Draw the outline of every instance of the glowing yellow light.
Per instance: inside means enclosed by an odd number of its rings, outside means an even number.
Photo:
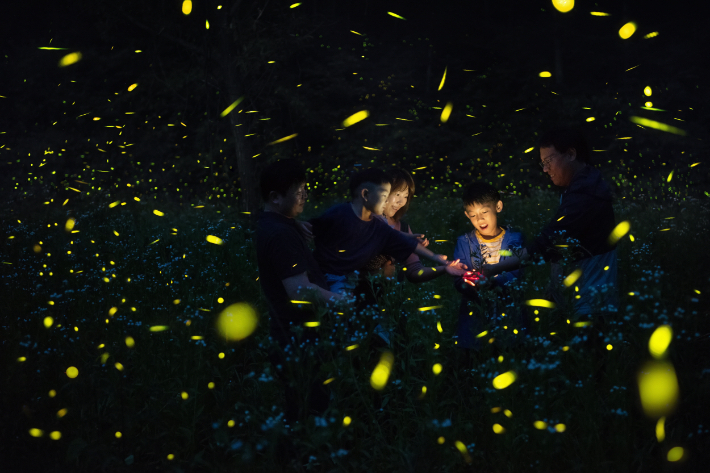
[[[657,440],[660,444],[661,441],[662,443],[665,438],[665,416],[663,416],[657,421],[656,428],[656,434]]]
[[[536,307],[554,308],[555,307],[555,303],[544,299],[533,299],[526,301],[526,305]]]
[[[547,428],[547,423],[543,421],[539,420],[534,422],[534,427],[539,430],[543,430]]]
[[[26,361],[26,357],[21,357],[17,358],[18,363],[19,362],[22,362]]]
[[[656,361],[646,363],[642,368],[638,375],[638,382],[642,406],[646,414],[650,417],[659,417],[671,413],[675,407],[678,396],[678,384],[676,375],[672,364],[668,362],[663,362]]]
[[[360,346],[357,344],[355,344],[347,347],[346,346],[346,351],[350,351],[354,350]]]
[[[497,376],[493,379],[492,384],[495,389],[502,389],[506,388],[511,385],[515,381],[517,377],[515,371],[508,371],[508,372],[501,374]]]
[[[41,437],[45,434],[44,433],[41,429],[36,428],[32,428],[30,429],[29,430],[29,434],[34,437]]]
[[[118,309],[117,307],[111,307],[113,308],[109,309],[108,315],[111,316],[115,315],[117,313]]]
[[[169,454],[168,454],[166,458],[168,459],[166,460],[172,461],[175,457],[175,455],[171,453]]]
[[[644,89],[644,95],[649,96],[653,95],[652,94],[652,90],[650,86],[646,86]]]
[[[369,112],[367,110],[363,110],[352,115],[347,118],[342,122],[342,126],[345,128],[350,126],[363,120],[369,116]]]
[[[567,287],[569,287],[573,285],[582,275],[582,270],[580,269],[576,269],[569,275],[563,280],[563,284]]]
[[[312,302],[308,301],[294,300],[289,301],[294,304],[312,304]]]
[[[619,32],[619,36],[623,39],[627,39],[631,37],[635,32],[636,31],[636,27],[635,23],[631,22],[628,22],[620,28]]]
[[[424,312],[422,311],[425,311],[434,310],[443,307],[441,306],[430,306],[428,307],[422,307],[417,310]]]
[[[658,36],[659,33],[657,32],[651,32],[644,36],[644,39],[649,39]]]
[[[442,436],[440,436],[439,438],[438,436],[437,443],[440,445],[444,443],[445,442],[445,438]]]
[[[115,363],[115,368],[120,371],[123,371],[124,368],[122,364],[118,362]]]
[[[210,21],[206,20],[206,29],[209,29],[210,25],[209,27],[209,22]]]
[[[672,328],[668,325],[664,325],[659,327],[654,331],[649,340],[649,351],[652,356],[657,359],[663,358],[672,339],[673,333]]]
[[[56,390],[52,389],[53,390],[50,390],[48,394],[50,398],[52,398],[56,396]]]
[[[133,338],[131,336],[127,336],[125,339],[125,343],[128,348],[132,348],[135,346],[135,342]]]
[[[223,240],[220,238],[213,235],[209,235],[206,237],[206,241],[210,243],[218,245],[222,245],[223,244]]]
[[[350,425],[352,421],[352,420],[349,416],[345,416],[343,420],[343,426],[346,427]]]
[[[134,90],[138,85],[139,84],[135,83],[131,85],[130,85],[127,90],[129,91],[129,92]]]
[[[437,321],[437,330],[441,333],[443,333],[443,329],[441,325],[441,322],[439,321]]]
[[[160,217],[164,216],[164,213],[156,209],[152,212],[157,216],[162,216]]]
[[[187,400],[189,398],[189,394],[188,393],[183,391],[181,394],[181,398],[184,400]]]
[[[547,78],[551,77],[551,73],[548,71],[543,71],[539,73],[539,77],[546,78]]]
[[[588,122],[591,122],[595,120],[595,117],[590,117],[586,118],[587,123]]]
[[[40,245],[36,244],[33,246],[33,250],[36,254],[37,253],[41,252],[42,249]]]
[[[470,463],[473,461],[472,460],[464,443],[459,440],[455,441],[455,443],[456,449],[458,449],[463,456],[466,463]]]
[[[580,328],[582,327],[586,327],[591,325],[591,322],[585,321],[581,322],[578,322],[574,323],[574,327]]]
[[[435,363],[432,368],[432,372],[436,375],[438,375],[442,372],[443,368],[441,364],[439,363]]]
[[[116,431],[118,432],[114,432],[116,433],[114,434],[116,438],[120,438],[122,437],[122,433],[120,431]]]
[[[386,12],[391,16],[402,20],[406,20],[405,18],[399,15],[392,12]]]
[[[71,366],[65,371],[65,375],[66,373],[67,377],[72,378],[72,379],[77,377],[79,373],[78,369],[76,367]]]
[[[442,123],[446,123],[448,120],[450,116],[453,107],[452,102],[448,102],[442,111],[442,113],[440,119]]]
[[[627,221],[623,221],[616,226],[610,235],[608,239],[609,243],[613,245],[617,243],[619,239],[620,239],[629,232],[630,228],[630,223]]]
[[[674,172],[675,171],[671,171],[668,176],[667,181],[667,182],[671,182]]]
[[[603,12],[590,12],[591,15],[596,16],[610,16],[610,14]]]
[[[327,379],[323,382],[323,385],[326,385],[332,382],[332,381],[336,378],[332,377]]]
[[[239,341],[244,339],[253,333],[257,327],[258,323],[258,316],[254,308],[246,303],[236,303],[229,306],[222,311],[218,317],[217,322],[217,328],[220,334],[228,341]]]
[[[225,354],[222,352],[218,354],[218,356],[220,359],[224,359],[225,358]]]
[[[484,331],[480,333],[475,337],[477,338],[481,338],[485,337],[488,333],[488,331]]]
[[[184,15],[188,15],[191,13],[192,9],[192,1],[190,0],[184,0],[182,6],[182,12]]]
[[[301,5],[301,3],[295,3],[290,6],[291,10],[292,9],[297,7]]]
[[[610,351],[613,349],[613,345],[609,344],[607,344],[606,347],[607,350]]]
[[[681,460],[684,454],[684,449],[681,447],[675,447],[671,449],[670,449],[667,455],[667,460],[670,462],[675,462]]]
[[[64,417],[67,413],[69,411],[65,408],[61,408],[57,413],[57,417],[60,418]]]
[[[169,330],[169,327],[164,325],[158,325],[156,326],[151,326],[149,329],[150,332],[160,332],[164,331]]]
[[[560,424],[555,425],[555,430],[560,433],[565,432],[566,428],[565,424],[560,423]]]
[[[195,335],[190,337],[192,341],[193,340],[203,340],[204,338],[203,336]]]
[[[506,429],[502,426],[501,425],[496,423],[492,427],[493,431],[497,434],[501,434],[505,433]]]
[[[531,147],[527,149],[523,152],[525,153],[528,153],[535,149],[534,147]]]
[[[564,13],[568,12],[572,10],[574,6],[574,0],[552,0],[552,3],[555,8],[559,11],[563,13]]]
[[[506,417],[511,418],[512,418],[513,415],[511,411],[507,409],[506,409],[503,411],[506,416]]]
[[[447,70],[447,67],[445,67],[445,72],[444,70],[443,76],[438,89],[440,91],[443,87],[445,82]]]
[[[75,225],[75,220],[74,218],[70,218],[66,221],[65,226],[65,231],[72,231]]]
[[[299,135],[296,133],[291,135],[290,135],[272,142],[267,145],[268,146],[287,141],[292,139]]]
[[[222,112],[220,113],[220,117],[224,117],[227,115],[243,101],[244,97],[240,97]]]
[[[75,52],[64,56],[59,62],[59,67],[65,67],[75,63],[81,60],[83,55],[79,52]]]
[[[394,358],[391,352],[387,351],[381,355],[379,362],[371,374],[370,383],[375,390],[381,390],[385,387],[392,369]]]
[[[46,328],[50,328],[53,324],[53,318],[50,316],[48,316],[44,318],[43,323],[45,327]]]
[[[110,204],[109,203],[109,208],[113,208],[119,205],[120,203],[120,201],[115,201],[117,202],[114,202]]]
[[[213,382],[209,382],[208,385],[208,389],[214,389],[215,385],[215,383]]]

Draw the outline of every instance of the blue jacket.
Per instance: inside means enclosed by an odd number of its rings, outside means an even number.
[[[458,259],[470,269],[473,268],[480,269],[473,259],[481,259],[481,255],[480,246],[476,237],[475,229],[470,232],[459,237],[454,251],[454,260]],[[516,232],[509,228],[505,228],[506,231],[501,244],[501,250],[521,249],[524,245],[524,238],[521,232]],[[505,286],[511,281],[521,276],[521,270],[519,269],[513,271],[496,275],[492,281],[495,286]],[[458,290],[463,293],[459,288],[465,285],[462,278],[455,279],[455,285]],[[500,255],[500,261],[505,260],[508,256]]]
[[[457,278],[454,282],[455,287],[463,296],[461,301],[456,332],[457,346],[461,348],[477,350],[481,348],[481,341],[475,336],[482,331],[495,311],[495,302],[488,310],[484,309],[484,313],[478,313],[474,315],[468,302],[478,300],[478,290],[465,283],[462,278]],[[454,259],[459,259],[469,268],[480,269],[474,260],[481,258],[480,246],[474,230],[458,238],[454,254]],[[522,233],[506,228],[506,232],[501,243],[501,251],[522,248],[524,244],[524,238]],[[504,287],[517,278],[521,277],[521,268],[513,271],[497,275],[492,280],[493,286]],[[505,260],[508,256],[500,255],[500,261]]]

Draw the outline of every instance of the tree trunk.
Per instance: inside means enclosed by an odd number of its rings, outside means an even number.
[[[258,194],[258,179],[255,159],[250,154],[245,138],[247,133],[249,120],[248,115],[239,114],[236,108],[228,116],[230,126],[234,142],[234,157],[229,160],[237,170],[238,184],[241,190],[239,200],[239,206],[242,211],[254,212],[258,209],[260,202]],[[231,33],[229,15],[222,15],[222,20],[220,26],[220,31],[222,46],[222,60],[224,67],[224,89],[227,93],[227,101],[224,105],[224,109],[243,95],[244,89],[238,68],[237,59],[233,53],[238,47]],[[238,127],[240,117],[245,123]]]

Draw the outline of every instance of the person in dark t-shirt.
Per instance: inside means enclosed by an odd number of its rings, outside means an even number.
[[[256,247],[260,283],[269,307],[270,333],[278,348],[272,347],[269,357],[277,370],[277,375],[284,385],[286,397],[286,420],[291,421],[301,418],[309,412],[322,415],[328,403],[328,393],[323,389],[322,380],[309,379],[308,406],[301,406],[297,400],[303,383],[288,377],[285,373],[299,371],[288,368],[289,361],[297,362],[299,348],[304,342],[317,344],[317,334],[311,328],[299,338],[290,330],[293,326],[301,326],[314,317],[309,305],[292,303],[302,299],[304,290],[314,291],[329,304],[343,300],[344,296],[330,292],[324,277],[309,248],[295,219],[303,210],[307,198],[305,169],[293,160],[283,160],[271,164],[263,172],[261,178],[261,191],[265,204],[264,212],[259,215],[256,236]]]
[[[381,219],[374,216],[381,215],[391,187],[390,179],[384,171],[372,168],[359,172],[350,181],[351,202],[335,205],[319,217],[310,220],[315,241],[314,257],[325,274],[330,290],[334,292],[353,288],[349,278],[351,274],[364,268],[373,257],[382,254],[386,254],[399,261],[404,261],[413,253],[433,261],[439,265],[448,266],[464,275],[465,267],[461,263],[447,261],[421,245],[414,236],[392,229]]]

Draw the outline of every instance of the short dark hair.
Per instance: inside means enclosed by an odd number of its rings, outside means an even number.
[[[369,168],[358,172],[351,177],[349,185],[350,193],[352,198],[356,198],[358,188],[367,182],[375,185],[381,185],[387,183],[391,183],[391,179],[383,170],[376,168]]]
[[[474,182],[465,188],[462,198],[464,206],[472,205],[475,203],[481,205],[488,205],[495,206],[499,200],[501,201],[500,195],[497,189],[488,183],[482,182]]]
[[[410,173],[403,169],[399,168],[395,168],[388,173],[391,180],[391,193],[407,188],[408,192],[407,202],[396,212],[393,218],[398,223],[406,213],[415,192],[415,183]]]
[[[554,146],[557,151],[564,154],[573,148],[576,152],[576,159],[584,163],[591,163],[591,156],[587,140],[585,135],[580,129],[564,127],[560,127],[549,130],[542,135],[539,140],[539,147],[547,147]]]
[[[272,191],[277,193],[278,195],[285,196],[293,185],[299,185],[306,182],[306,168],[294,159],[283,159],[269,164],[261,173],[260,184],[261,196],[264,201],[268,201],[269,195]]]

